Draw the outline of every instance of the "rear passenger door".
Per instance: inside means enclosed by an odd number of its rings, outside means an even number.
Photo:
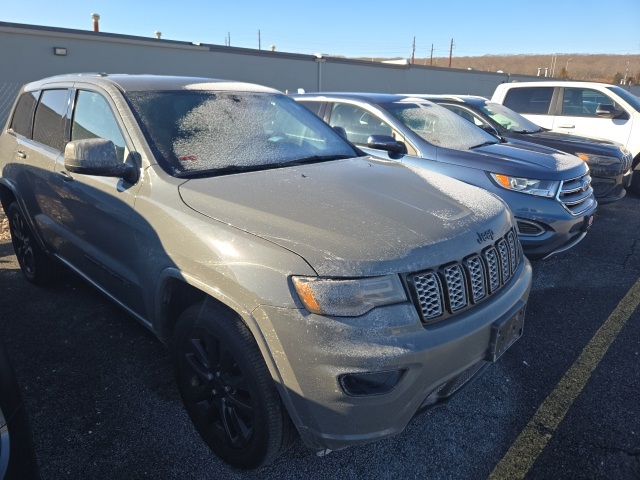
[[[624,110],[622,106],[616,103],[614,99],[603,92],[589,88],[563,87],[561,94],[561,110],[554,120],[553,129],[562,132],[604,138],[616,141],[626,145],[630,139],[632,120],[628,112],[615,119],[600,117],[596,115],[596,110],[599,104],[611,105],[618,110]]]
[[[554,122],[555,104],[558,93],[555,87],[550,86],[538,87],[531,87],[509,88],[503,102],[505,106],[521,114],[535,123],[545,128],[552,129]]]
[[[53,178],[56,163],[61,157],[67,139],[68,117],[69,89],[52,87],[39,92],[31,130],[23,130],[24,135],[17,136],[18,147],[15,154],[22,159],[24,175],[17,176],[18,187],[30,217],[49,251],[58,253],[63,243],[62,235],[57,219],[60,214],[60,193]]]

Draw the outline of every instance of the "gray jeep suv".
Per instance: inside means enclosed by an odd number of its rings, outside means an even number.
[[[414,171],[397,163],[364,156],[325,123],[282,93],[254,85],[197,78],[90,74],[53,77],[28,84],[21,91],[0,140],[0,198],[9,218],[13,246],[26,279],[39,284],[55,279],[63,264],[98,288],[170,346],[180,395],[196,428],[211,449],[226,462],[240,468],[256,468],[274,459],[289,443],[296,430],[308,446],[321,453],[398,434],[418,411],[444,400],[501,355],[521,335],[532,270],[522,254],[511,213],[497,197],[439,174]]]

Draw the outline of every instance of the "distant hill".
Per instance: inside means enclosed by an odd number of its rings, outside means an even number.
[[[554,67],[554,56],[537,54],[525,55],[517,55],[487,55],[475,57],[452,57],[452,68],[463,69],[470,69],[493,72],[500,71],[507,73],[526,75],[537,75],[540,68],[540,76],[544,76],[547,68],[547,75],[551,76],[553,70],[553,77],[560,78],[618,83],[625,77],[635,85],[640,85],[640,55],[588,54],[556,54]],[[449,57],[433,57],[433,66],[448,68]],[[418,65],[430,65],[430,58],[415,58],[414,63]],[[379,61],[392,60],[387,58],[378,58]]]

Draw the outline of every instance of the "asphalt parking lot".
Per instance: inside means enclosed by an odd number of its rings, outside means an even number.
[[[23,279],[6,236],[0,237],[0,333],[14,364],[31,421],[42,479],[152,479],[263,478],[423,478],[482,479],[486,478],[573,479],[640,479],[640,308],[640,197],[629,195],[618,203],[600,206],[596,220],[585,240],[571,251],[534,263],[534,282],[527,309],[524,336],[477,380],[448,402],[416,418],[402,434],[385,441],[332,453],[322,459],[299,443],[273,465],[257,472],[243,473],[230,469],[210,453],[191,425],[175,388],[168,351],[153,335],[72,274],[53,287],[37,288]]]

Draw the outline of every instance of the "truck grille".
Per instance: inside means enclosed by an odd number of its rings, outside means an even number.
[[[629,154],[623,156],[622,163],[621,174],[624,173],[631,168],[633,157],[631,153],[627,153]]]
[[[511,279],[521,259],[521,249],[515,230],[511,229],[506,235],[482,250],[466,257],[462,261],[444,265],[436,268],[408,275],[407,279],[418,312],[425,323],[433,323],[476,304],[497,292]]]
[[[593,194],[593,190],[591,186],[591,176],[586,172],[584,175],[568,180],[562,182],[558,195],[558,199],[567,211],[576,216],[580,215],[592,207],[595,201]]]

